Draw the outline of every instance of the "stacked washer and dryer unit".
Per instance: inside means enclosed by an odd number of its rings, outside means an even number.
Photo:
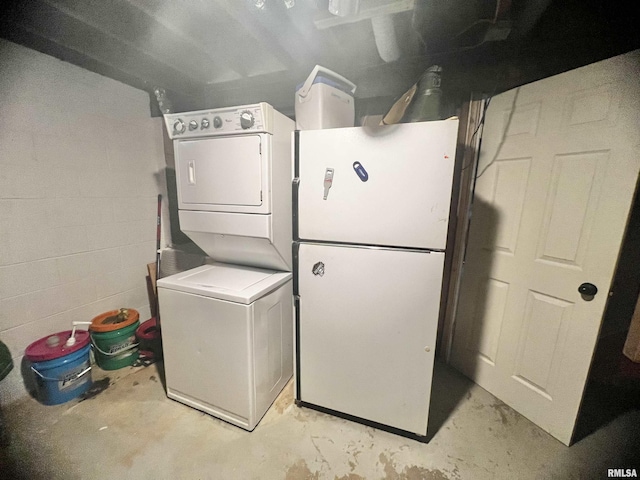
[[[291,187],[292,175],[291,138],[295,123],[265,103],[235,107],[165,115],[167,130],[174,146],[180,227],[210,258],[206,265],[158,280],[167,395],[171,398],[248,430],[252,431],[293,374],[292,263],[291,253],[292,225]]]

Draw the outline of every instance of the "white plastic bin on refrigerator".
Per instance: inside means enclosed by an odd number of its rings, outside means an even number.
[[[316,65],[306,81],[296,89],[295,104],[296,130],[307,130],[346,127],[353,127],[355,120],[354,94],[356,89],[356,85],[337,73],[323,67]]]

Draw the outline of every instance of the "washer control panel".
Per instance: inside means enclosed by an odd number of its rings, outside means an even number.
[[[171,139],[192,138],[219,135],[226,135],[247,132],[269,132],[269,119],[271,106],[265,103],[258,104],[199,111],[170,114],[164,115],[167,130]]]

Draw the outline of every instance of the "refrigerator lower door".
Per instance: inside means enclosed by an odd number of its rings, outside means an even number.
[[[305,403],[333,410],[419,435],[426,436],[444,258],[444,253],[303,243],[299,246],[297,262],[298,324],[297,361],[298,399]]]

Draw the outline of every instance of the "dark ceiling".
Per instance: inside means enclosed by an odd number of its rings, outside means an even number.
[[[336,17],[328,11],[329,0],[24,0],[5,3],[0,23],[2,37],[152,93],[157,86],[165,89],[175,112],[266,101],[287,114],[293,114],[295,88],[317,63],[333,70],[357,83],[357,105],[361,113],[383,113],[428,67],[436,62],[444,68],[443,84],[451,99],[467,98],[470,92],[494,93],[640,47],[635,1],[608,2],[596,0],[361,0],[358,16]],[[398,59],[384,62],[376,45],[371,17],[392,14]]]

